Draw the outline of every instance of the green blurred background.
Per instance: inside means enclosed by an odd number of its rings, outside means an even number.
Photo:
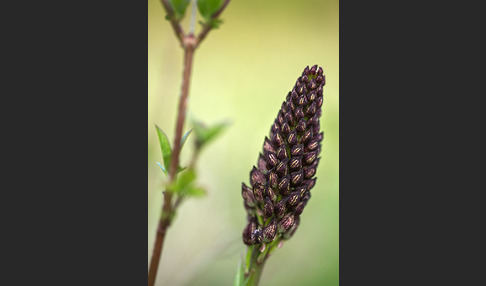
[[[184,201],[166,238],[156,285],[232,285],[238,262],[246,250],[240,236],[247,220],[241,196],[241,182],[249,183],[249,171],[255,164],[263,142],[285,97],[306,66],[317,64],[323,67],[326,80],[321,128],[325,132],[317,183],[312,192],[312,197],[301,216],[301,223],[293,238],[285,243],[283,248],[275,251],[267,262],[260,285],[338,285],[339,279],[339,1],[284,1],[232,0],[222,15],[223,23],[219,29],[211,31],[195,54],[188,107],[189,115],[211,124],[227,120],[231,122],[231,126],[202,152],[198,164],[198,182],[208,190],[208,197]],[[173,142],[176,112],[181,84],[183,53],[165,16],[160,0],[148,0],[148,7],[148,264],[151,256],[157,224],[162,204],[162,184],[166,178],[155,162],[163,162],[154,124],[161,127]],[[192,151],[194,135],[190,135],[182,153],[182,165],[188,162]],[[192,128],[188,119],[184,131]],[[187,31],[189,18],[182,23]]]

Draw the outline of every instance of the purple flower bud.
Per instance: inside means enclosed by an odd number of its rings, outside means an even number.
[[[309,74],[309,66],[307,66],[304,70],[302,74],[302,76]]]
[[[256,204],[257,203],[253,193],[253,190],[247,186],[243,183],[242,184],[242,196],[244,200],[244,203],[250,207],[254,207]]]
[[[293,126],[294,124],[295,126],[295,120],[294,116],[293,116],[291,111],[288,111],[285,115],[285,119],[289,125]]]
[[[283,113],[285,114],[287,110],[287,105],[285,101],[283,103],[282,101],[281,109],[280,109],[282,113]]]
[[[295,221],[295,220],[292,214],[286,214],[278,223],[278,230],[280,233],[284,233],[288,231],[294,225]]]
[[[271,201],[275,202],[277,199],[277,197],[272,187],[268,185],[265,188],[265,196],[271,200]]]
[[[301,95],[305,93],[306,89],[305,85],[301,84],[300,83],[296,90],[299,96],[300,95]]]
[[[254,196],[257,201],[257,202],[262,203],[264,200],[263,196],[264,190],[264,186],[259,183],[256,183],[253,188],[253,192]]]
[[[314,186],[317,178],[313,178],[315,179],[311,179],[307,180],[304,182],[307,187],[308,190],[311,190]]]
[[[307,88],[310,90],[314,90],[317,86],[317,84],[315,80],[313,79],[311,79],[307,85]]]
[[[255,167],[253,167],[253,169],[250,174],[250,183],[253,187],[257,183],[264,185],[266,182],[265,175],[264,175]]]
[[[267,174],[267,178],[269,186],[274,187],[276,187],[278,183],[278,177],[274,169],[271,169]]]
[[[259,158],[257,164],[259,170],[263,172],[266,172],[267,170],[267,162],[263,156],[261,155],[263,154],[259,154]]]
[[[304,133],[302,132],[306,131],[307,125],[306,121],[303,117],[302,120],[301,118],[298,124],[297,123],[296,129],[298,133]]]
[[[277,225],[275,219],[271,221],[268,226],[266,226],[263,230],[263,241],[266,243],[270,242],[274,240],[277,233]]]
[[[265,137],[265,139],[263,147],[264,152],[270,151],[275,152],[275,150],[272,143],[271,142],[268,138],[269,137]]]
[[[295,192],[299,193],[299,197],[301,200],[304,196],[306,191],[308,190],[306,185],[302,185],[300,186],[296,188],[295,187]]]
[[[272,125],[271,130],[271,134],[274,134],[279,132],[280,130],[280,125],[276,120]]]
[[[312,126],[313,130],[312,137],[313,138],[318,136],[320,130],[320,126],[318,125],[314,125],[316,126]]]
[[[303,170],[301,169],[295,172],[291,173],[291,186],[298,186],[302,183],[303,179]]]
[[[300,145],[296,145],[291,148],[291,156],[294,157],[302,155],[304,150],[303,145],[304,144],[298,144]]]
[[[270,198],[267,197],[265,200],[265,202],[263,208],[263,216],[265,220],[273,216],[274,208],[273,203]]]
[[[312,138],[308,143],[306,146],[306,151],[312,151],[317,149],[319,145],[320,142],[321,141],[317,139],[319,138]]]
[[[309,117],[314,115],[315,114],[317,110],[317,106],[315,102],[313,102],[306,108],[305,113],[305,115]]]
[[[283,112],[280,111],[277,117],[276,121],[272,127],[272,133],[274,133],[280,129],[279,125],[283,123],[284,119],[284,115]]]
[[[293,236],[297,229],[299,225],[300,221],[300,217],[298,217],[294,219],[294,222],[291,227],[287,231],[283,233],[283,238],[286,240],[290,239]]]
[[[294,103],[297,102],[298,98],[298,95],[296,91],[294,89],[291,93],[291,98]]]
[[[312,125],[314,129],[319,123],[319,117],[316,115],[313,116],[309,119],[307,123],[309,124],[307,125]]]
[[[298,215],[302,214],[304,208],[306,203],[302,202],[299,202],[295,208],[294,211],[294,215],[296,216],[300,216]]]
[[[284,139],[280,133],[280,132],[276,133],[275,134],[273,140],[274,143],[276,147],[282,146],[285,142]]]
[[[278,184],[279,194],[283,195],[284,196],[288,194],[290,190],[290,175],[285,175],[287,176],[282,177]]]
[[[317,152],[315,151],[313,152],[309,152],[304,154],[303,158],[306,165],[310,165],[316,160],[317,156]]]
[[[272,168],[278,164],[278,162],[277,155],[273,152],[270,151],[265,153],[265,157],[267,164],[270,168]]]
[[[289,159],[285,159],[280,162],[279,162],[275,168],[276,172],[277,173],[279,177],[285,176],[288,172],[288,165]]]
[[[303,111],[303,107],[301,106],[300,106],[296,108],[295,112],[295,116],[297,120],[299,120],[305,117],[305,115]]]
[[[323,89],[322,85],[320,85],[318,86],[316,91],[318,99],[320,96],[322,99],[323,93]]]
[[[290,134],[288,135],[287,140],[288,144],[291,146],[292,146],[298,143],[298,139],[297,135],[296,130],[292,130]]]
[[[276,217],[279,218],[283,217],[285,215],[286,209],[285,205],[287,200],[282,200],[276,204],[274,208],[274,212]]]
[[[290,168],[292,171],[297,170],[301,168],[302,168],[302,156],[298,156],[300,157],[292,157],[289,162]]]
[[[308,101],[307,102],[307,98],[305,94],[301,95],[298,99],[297,104],[299,106],[304,106],[306,105]]]
[[[305,143],[311,139],[312,137],[313,132],[313,128],[312,126],[307,130],[305,131],[303,135],[302,135],[300,139],[300,143]]]
[[[291,131],[291,129],[288,123],[286,122],[288,121],[284,121],[282,124],[281,129],[282,134],[285,135],[289,134]]]
[[[287,203],[290,206],[295,206],[300,200],[300,196],[299,192],[295,191],[293,193],[292,191],[289,195]]]
[[[256,228],[256,223],[252,220],[248,222],[248,223],[244,229],[243,234],[242,233],[244,243],[248,245],[252,245],[253,244],[252,239],[252,234]]]
[[[294,112],[296,107],[295,106],[294,102],[291,99],[289,102],[288,100],[286,112],[289,111]]]
[[[286,147],[287,146],[283,145],[279,147],[276,153],[279,160],[283,160],[288,158],[287,149],[286,151]]]
[[[308,101],[314,101],[316,99],[317,95],[315,91],[311,91],[307,96]]]
[[[304,177],[305,179],[309,179],[313,177],[316,173],[316,167],[312,166],[307,166],[309,167],[304,167],[303,169]]]

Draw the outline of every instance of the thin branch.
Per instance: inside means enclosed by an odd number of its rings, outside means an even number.
[[[169,172],[169,182],[174,182],[176,178],[179,164],[179,158],[181,147],[182,130],[186,116],[186,111],[189,87],[193,59],[195,39],[190,35],[184,37],[182,45],[184,48],[184,65],[182,86],[177,117],[176,130],[174,140],[174,148],[171,157],[171,162]],[[167,229],[170,225],[175,208],[172,205],[172,193],[168,191],[164,191],[164,202],[162,212],[162,216],[159,222],[158,230],[154,247],[148,275],[149,279],[149,286],[153,286],[157,275],[159,263],[165,238],[165,234]]]
[[[177,20],[176,17],[175,13],[170,4],[168,0],[161,0],[161,2],[163,6],[166,11],[167,15],[172,26],[175,34],[181,45],[183,46],[183,40],[185,36],[183,29]]]
[[[222,13],[228,4],[229,4],[230,0],[225,0],[225,1],[218,11],[217,11],[213,14],[212,18],[215,19]]]
[[[210,23],[205,23],[207,24],[203,26],[203,29],[200,33],[197,38],[197,42],[196,47],[203,41],[209,32],[212,28]],[[218,18],[220,14],[224,11],[227,5],[229,4],[230,0],[225,0],[225,1],[218,11],[215,12],[212,16],[212,20],[214,20]]]

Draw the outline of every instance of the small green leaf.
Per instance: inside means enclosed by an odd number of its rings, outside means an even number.
[[[206,22],[199,21],[199,23],[203,26],[209,25],[212,29],[216,29],[220,27],[220,26],[223,22],[224,21],[218,18],[216,19],[211,19]]]
[[[193,182],[195,181],[196,177],[194,170],[190,169],[189,169],[177,176],[177,181],[173,182],[167,186],[167,190],[178,194],[182,195],[188,191],[188,189],[192,188]]]
[[[193,130],[192,128],[191,130],[190,130],[184,134],[182,138],[181,139],[181,151],[187,138]]]
[[[168,139],[165,133],[156,125],[155,125],[157,132],[161,148],[164,164],[166,169],[169,169],[170,167],[171,156],[172,152],[170,144]]]
[[[204,18],[208,21],[212,18],[213,14],[219,10],[223,3],[223,0],[198,0],[197,5],[198,3],[198,9],[203,18]]]
[[[155,163],[158,164],[164,173],[167,175],[167,172],[163,166],[158,162]]]
[[[186,9],[190,2],[190,0],[171,0],[169,1],[176,14],[176,16],[178,19],[182,19],[185,14]]]
[[[244,277],[244,265],[242,264],[242,260],[241,258],[238,264],[237,271],[235,278],[234,285],[235,286],[239,286],[243,285]]]
[[[202,123],[195,120],[194,119],[193,123],[196,136],[196,145],[200,148],[216,138],[229,124],[225,122],[219,123],[215,125],[207,127],[203,124]]]
[[[202,197],[206,195],[208,195],[207,194],[206,190],[201,187],[191,187],[193,188],[188,188],[186,193],[184,194],[191,197]]]
[[[216,29],[220,27],[220,26],[223,22],[223,20],[219,19],[212,19],[210,22],[211,27],[212,29]]]

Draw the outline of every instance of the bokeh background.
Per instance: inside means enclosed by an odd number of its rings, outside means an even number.
[[[212,30],[195,54],[188,107],[189,115],[209,124],[230,120],[231,125],[221,136],[204,150],[198,161],[198,182],[208,190],[209,195],[204,198],[187,200],[182,204],[166,238],[156,285],[232,285],[239,260],[246,251],[240,236],[247,220],[241,196],[241,182],[249,183],[249,172],[256,163],[264,138],[268,133],[282,102],[305,67],[317,64],[323,67],[326,80],[321,128],[325,133],[316,185],[312,191],[312,197],[301,216],[301,223],[293,238],[285,243],[283,248],[275,251],[267,262],[261,280],[261,285],[338,285],[339,281],[339,39],[339,2],[335,0],[277,0],[232,0],[222,15],[224,22],[218,30]],[[148,258],[149,264],[162,203],[162,183],[167,179],[155,162],[163,162],[154,124],[160,126],[173,141],[176,112],[181,83],[183,53],[167,21],[159,0],[148,0]],[[191,134],[182,152],[182,164],[189,162],[194,138]],[[190,120],[186,120],[185,132],[191,128]],[[185,19],[183,24],[186,30],[190,19]]]

